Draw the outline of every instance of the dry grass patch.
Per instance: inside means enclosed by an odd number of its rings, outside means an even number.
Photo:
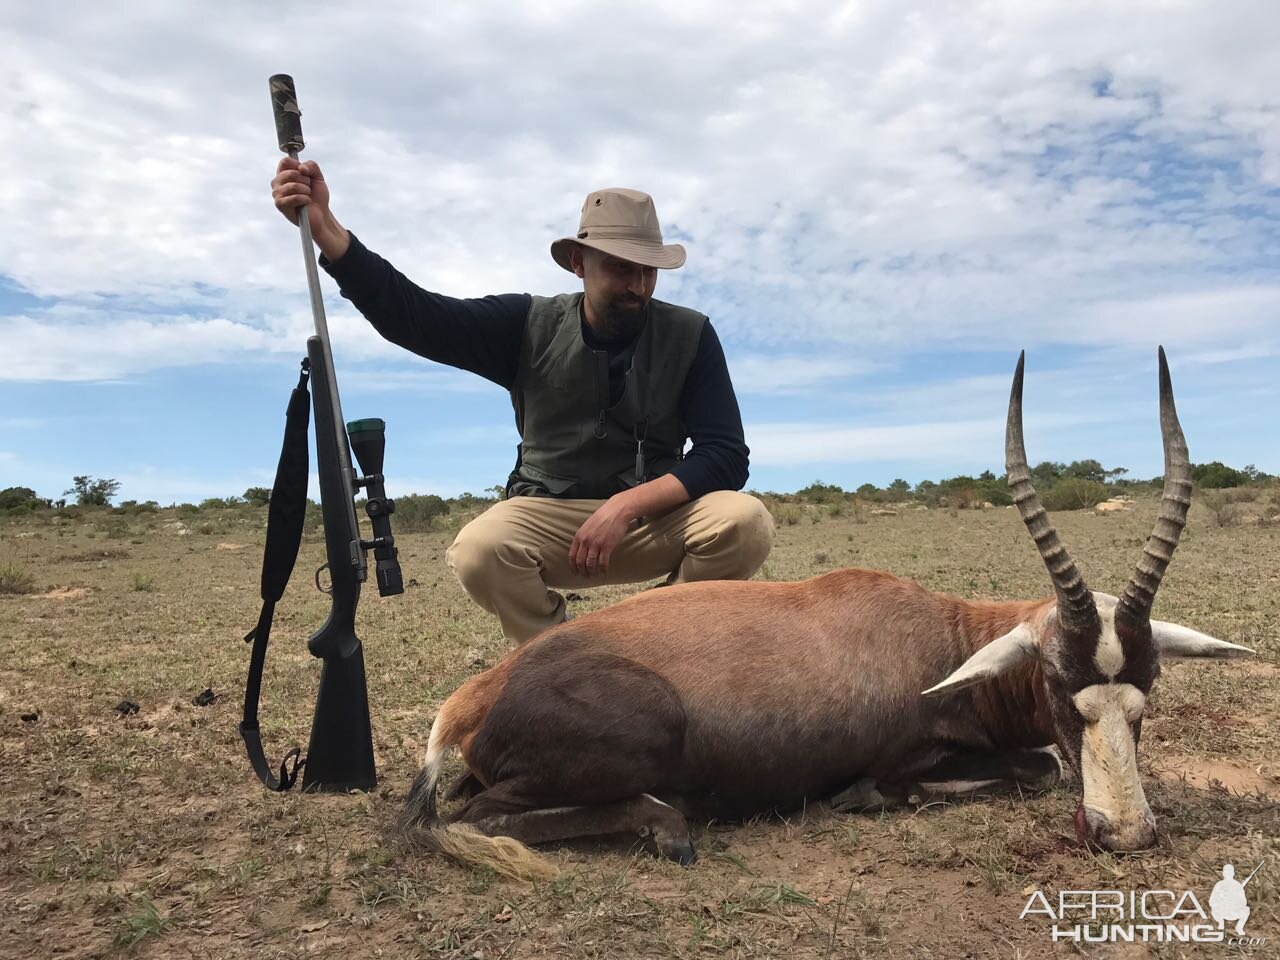
[[[1044,932],[1018,919],[1028,885],[1046,890],[1185,885],[1204,894],[1222,863],[1270,862],[1251,884],[1250,933],[1277,938],[1280,808],[1273,794],[1196,773],[1266,769],[1280,753],[1280,574],[1280,527],[1220,527],[1198,506],[1157,600],[1155,613],[1259,648],[1256,664],[1168,665],[1150,703],[1140,760],[1162,837],[1156,849],[1124,858],[1094,854],[1074,844],[1074,787],[854,817],[813,808],[782,820],[696,826],[699,862],[689,870],[652,859],[629,840],[567,844],[547,851],[564,873],[550,885],[511,884],[433,856],[403,853],[386,836],[421,757],[434,711],[458,684],[507,650],[495,623],[468,600],[442,564],[450,530],[398,536],[407,589],[401,598],[363,597],[358,629],[365,642],[380,785],[362,796],[267,795],[252,777],[236,730],[248,651],[240,639],[257,618],[261,529],[214,517],[227,536],[177,535],[168,511],[155,515],[156,533],[125,547],[107,546],[80,520],[4,529],[14,563],[62,587],[58,603],[34,593],[5,596],[0,617],[0,956],[276,957],[318,955],[496,958],[1042,956],[1051,949]],[[1042,564],[1014,511],[912,511],[860,521],[853,507],[834,517],[829,506],[777,504],[798,511],[796,523],[781,522],[766,576],[794,580],[840,566],[882,567],[960,595],[998,598],[1043,596],[1048,588]],[[308,534],[292,585],[280,606],[264,683],[263,740],[272,759],[307,737],[319,671],[304,642],[329,611],[309,575],[324,560],[320,537]],[[1131,513],[1103,518],[1077,510],[1054,518],[1093,588],[1117,593],[1131,573],[1154,517],[1155,501],[1139,500]],[[570,603],[574,613],[599,608],[634,591],[601,587]],[[205,708],[191,703],[207,687],[219,697]],[[138,703],[136,715],[116,715],[122,699]]]

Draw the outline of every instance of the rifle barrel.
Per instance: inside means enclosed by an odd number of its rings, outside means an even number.
[[[308,210],[299,208],[298,221],[316,337],[320,345],[328,408],[332,413],[338,461],[337,465],[344,493],[347,536],[351,560],[361,582],[367,577],[367,567],[363,551],[359,546],[360,532],[353,499],[357,489],[347,433],[341,407],[310,225]],[[279,145],[282,151],[295,161],[304,145],[300,119],[301,113],[292,76],[278,73],[269,79]],[[326,466],[321,462],[322,473]]]
[[[335,430],[337,434],[342,474],[350,498],[355,492],[355,475],[351,462],[345,425],[338,391],[329,333],[307,211],[302,209],[298,219],[314,326],[316,334],[321,342],[330,403],[335,415]],[[351,530],[358,531],[357,520],[353,502],[350,507]],[[291,158],[297,159],[298,150],[291,148],[287,151]]]

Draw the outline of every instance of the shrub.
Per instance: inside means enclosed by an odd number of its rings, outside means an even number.
[[[478,495],[467,491],[452,500],[461,509],[468,509],[480,505],[486,507],[501,498],[495,492],[498,488],[488,488],[485,494]],[[397,510],[399,501],[397,500]]]
[[[759,493],[754,491],[745,491],[748,495],[753,496],[760,501],[777,523],[777,514],[779,510],[786,501],[784,497],[776,493],[770,492]]]
[[[414,494],[395,498],[395,512],[393,516],[393,525],[397,532],[424,532],[432,529],[436,517],[449,514],[449,504],[437,495],[432,494],[422,495]]]
[[[320,503],[309,498],[306,502],[304,517],[304,530],[308,533],[315,533],[323,529],[323,510]],[[359,506],[358,514],[363,512],[363,506]]]
[[[0,562],[0,594],[28,594],[35,591],[35,578],[25,567],[13,560]]]
[[[1218,527],[1226,527],[1248,524],[1266,524],[1269,520],[1269,505],[1262,495],[1264,491],[1259,488],[1240,488],[1210,489],[1197,492],[1195,502],[1207,510]]]
[[[938,501],[939,491],[939,487],[936,482],[929,480],[922,480],[916,486],[914,490],[914,494],[916,498],[928,504],[936,505]]]
[[[1218,461],[1205,464],[1192,464],[1192,470],[1193,480],[1197,486],[1203,489],[1238,487],[1243,486],[1249,482],[1250,478],[1246,473],[1229,467]]]
[[[130,581],[130,589],[136,592],[153,592],[155,584],[154,577],[136,572],[132,574]]]
[[[245,492],[243,496],[244,501],[254,506],[264,506],[268,505],[271,495],[271,488],[257,486],[248,488]]]
[[[865,500],[876,502],[885,499],[885,492],[871,483],[865,483],[858,487],[855,492],[857,496]]]
[[[1048,461],[1043,461],[1031,469],[1033,483],[1039,488],[1052,486],[1058,479],[1063,477],[1067,469],[1065,464]]]
[[[1112,491],[1103,483],[1088,479],[1076,477],[1068,477],[1059,481],[1041,494],[1042,504],[1049,510],[1071,510],[1092,508],[1110,497]]]
[[[1007,488],[1000,486],[987,486],[983,488],[983,494],[986,500],[996,506],[1007,506],[1013,504],[1013,497]]]
[[[856,524],[865,524],[867,521],[867,515],[866,504],[861,498],[855,497],[852,504],[853,515],[853,519]]]
[[[10,487],[0,491],[0,510],[10,510],[15,512],[35,510],[52,506],[50,500],[39,498],[31,488],[21,487]]]
[[[970,483],[962,485],[949,486],[946,497],[948,506],[960,509],[973,509],[981,506],[982,497],[976,484]],[[970,478],[956,478],[966,480]]]
[[[1264,525],[1271,519],[1249,502],[1229,502],[1223,509],[1220,523],[1224,526],[1246,525],[1251,524]]]
[[[826,503],[844,499],[845,491],[837,484],[826,484],[819,480],[815,481],[795,494],[797,498],[815,503]]]
[[[121,503],[118,507],[114,508],[113,513],[124,515],[136,515],[144,513],[157,513],[159,506],[156,501],[147,501],[140,503],[133,500],[128,500]]]
[[[775,523],[791,526],[797,525],[801,518],[801,509],[794,505],[785,505],[778,507],[772,511],[775,519]]]
[[[1207,489],[1203,495],[1207,498],[1211,496],[1225,504],[1236,503],[1256,502],[1261,498],[1264,491],[1257,487],[1238,487],[1230,488],[1213,489],[1211,495]]]
[[[103,525],[103,529],[105,536],[109,539],[127,539],[130,534],[130,529],[127,521],[122,517],[110,517]]]

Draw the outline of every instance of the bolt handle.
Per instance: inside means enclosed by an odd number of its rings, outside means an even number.
[[[300,120],[301,112],[298,104],[293,78],[285,74],[279,74],[269,77],[269,85],[272,101],[278,140],[281,151],[294,156],[305,147]]]

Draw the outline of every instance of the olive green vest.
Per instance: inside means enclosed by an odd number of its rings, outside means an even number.
[[[581,293],[550,297],[532,296],[516,378],[511,392],[517,428],[521,437],[519,461],[508,482],[507,495],[602,499],[671,471],[681,458],[687,433],[677,405],[694,359],[706,317],[688,309],[651,299],[618,404],[609,406],[608,353],[588,348],[581,332]]]

